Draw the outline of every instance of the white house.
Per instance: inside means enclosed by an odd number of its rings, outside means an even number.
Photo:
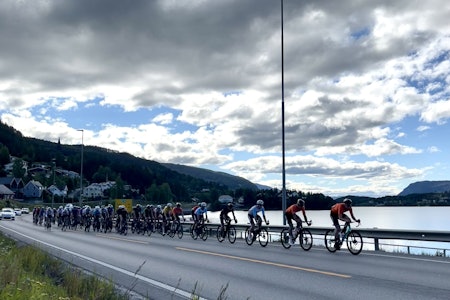
[[[233,202],[233,197],[232,197],[229,195],[220,195],[218,201],[221,203],[226,203]]]

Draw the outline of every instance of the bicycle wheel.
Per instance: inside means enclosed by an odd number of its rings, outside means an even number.
[[[227,234],[229,242],[232,244],[235,243],[236,239],[236,228],[234,226],[230,226]]]
[[[269,235],[267,229],[265,228],[261,228],[258,237],[259,242],[262,247],[266,247],[268,243],[269,239]]]
[[[206,241],[208,237],[208,229],[206,225],[203,225],[202,229],[201,230],[201,239],[204,241]]]
[[[299,236],[300,244],[301,248],[306,251],[310,250],[313,244],[313,238],[311,232],[307,229],[303,228]]]
[[[182,238],[184,233],[183,227],[180,223],[177,230],[177,235],[180,240]]]
[[[332,230],[327,230],[325,234],[325,245],[328,251],[332,252],[336,252],[337,249],[334,247],[335,243],[335,239],[334,230],[330,229]]]
[[[359,232],[355,231],[352,231],[348,234],[347,239],[347,245],[348,249],[353,255],[357,255],[362,251],[363,245],[363,241],[361,236]]]
[[[221,231],[222,227],[222,226],[219,225],[217,228],[216,233],[217,240],[220,242],[223,242],[224,240],[224,234],[222,229]]]
[[[194,240],[197,240],[198,236],[196,230],[194,230],[194,224],[191,224],[190,228],[190,232],[191,236]]]
[[[292,246],[289,243],[289,230],[286,228],[284,228],[281,232],[281,240],[282,246],[286,249],[288,249]]]
[[[251,231],[251,227],[248,227],[245,232],[245,240],[246,242],[249,246],[253,244],[254,240],[253,237],[253,233]]]
[[[169,237],[173,238],[175,235],[176,226],[173,222],[169,227],[167,233]]]

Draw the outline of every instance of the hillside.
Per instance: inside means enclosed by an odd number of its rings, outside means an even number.
[[[186,198],[194,192],[207,188],[223,192],[239,188],[257,190],[256,186],[248,180],[228,174],[204,169],[170,164],[165,165],[158,162],[138,158],[126,153],[122,153],[94,146],[84,146],[84,152],[83,173],[84,179],[91,182],[100,168],[106,168],[116,175],[109,174],[109,179],[115,180],[117,175],[125,182],[134,188],[139,189],[141,194],[153,184],[160,185],[165,183],[169,184],[173,194],[181,198]],[[65,145],[63,141],[56,143],[25,137],[18,131],[11,127],[4,124],[0,121],[0,144],[8,148],[10,155],[22,158],[29,162],[35,162],[50,163],[54,158],[57,167],[78,172],[80,171],[81,145]]]
[[[213,182],[227,186],[229,189],[234,190],[242,188],[243,189],[258,190],[258,186],[243,178],[236,176],[231,175],[223,172],[218,172],[206,169],[199,168],[176,164],[164,163],[162,165],[170,169],[179,173],[187,175],[210,182]]]
[[[413,194],[419,194],[438,193],[442,193],[450,191],[450,181],[419,181],[421,182],[416,182],[409,185],[398,195],[401,196],[405,196]]]

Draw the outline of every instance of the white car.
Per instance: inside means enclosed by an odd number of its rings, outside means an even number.
[[[29,214],[30,211],[29,208],[25,207],[21,209],[22,214]]]
[[[21,216],[22,214],[22,210],[19,208],[14,208],[15,215],[17,216]]]
[[[0,219],[6,219],[15,220],[15,213],[13,209],[11,208],[3,208],[0,213]]]

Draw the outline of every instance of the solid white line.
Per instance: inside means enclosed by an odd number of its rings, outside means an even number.
[[[429,262],[446,264],[450,264],[450,261],[439,260],[423,258],[414,257],[398,256],[394,255],[378,254],[374,253],[370,253],[365,252],[363,255],[380,257],[384,257],[400,259],[409,260],[420,261]]]
[[[36,239],[14,230],[0,225],[3,228],[13,232],[17,234],[42,244],[56,249],[78,257],[83,259],[103,266],[122,273],[129,276],[133,277],[151,284],[186,298],[191,300],[192,293],[181,290],[177,288],[149,278],[140,275],[118,267],[109,264],[74,252]],[[207,300],[204,298],[199,297],[198,299]]]

